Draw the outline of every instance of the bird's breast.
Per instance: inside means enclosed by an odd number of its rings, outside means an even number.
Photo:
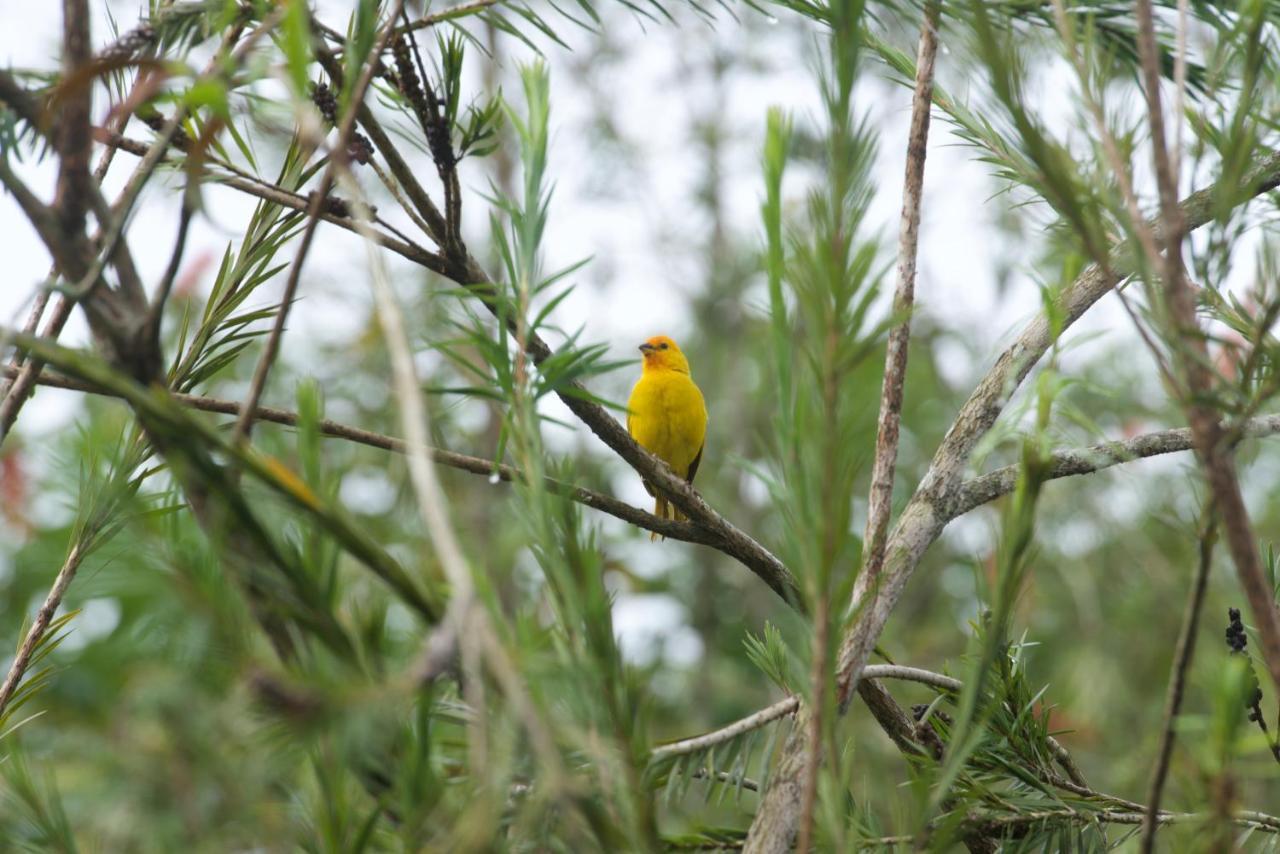
[[[688,375],[675,372],[653,372],[643,375],[634,388],[628,403],[630,432],[639,444],[665,461],[677,472],[684,475],[704,442],[707,417],[705,404],[700,391]]]

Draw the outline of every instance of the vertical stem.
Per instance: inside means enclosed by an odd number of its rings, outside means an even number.
[[[879,411],[877,440],[868,505],[868,515],[863,546],[863,571],[872,590],[883,566],[891,508],[910,335],[910,315],[914,302],[923,180],[929,130],[940,7],[936,0],[930,0],[926,7],[918,44],[915,85],[908,141],[900,225],[894,308],[902,320],[889,332]],[[848,703],[852,687],[841,673],[841,702]]]
[[[1168,151],[1159,88],[1160,76],[1151,0],[1136,0],[1138,47],[1148,111],[1154,162],[1161,206],[1161,241],[1164,254],[1160,272],[1164,280],[1171,348],[1185,387],[1180,390],[1202,468],[1218,510],[1229,550],[1257,628],[1263,658],[1274,684],[1280,689],[1280,617],[1262,560],[1240,487],[1232,449],[1228,446],[1220,412],[1211,405],[1215,382],[1210,368],[1208,347],[1197,317],[1195,295],[1183,269],[1181,250],[1185,228],[1184,214],[1177,202],[1177,177]]]
[[[1174,724],[1182,702],[1186,679],[1194,651],[1196,635],[1209,575],[1217,531],[1215,508],[1211,502],[1205,511],[1206,519],[1199,538],[1199,561],[1187,602],[1174,658],[1165,705],[1164,722],[1158,756],[1148,791],[1148,803],[1143,825],[1141,845],[1144,854],[1154,851],[1161,793],[1168,773],[1175,736]]]
[[[811,678],[813,688],[812,707],[806,721],[806,736],[810,760],[806,767],[801,802],[800,828],[796,851],[807,852],[811,849],[814,813],[817,797],[817,789],[822,750],[821,741],[826,699],[829,635],[829,598],[825,595],[820,595],[815,606],[815,631]]]
[[[908,140],[899,238],[894,307],[902,321],[889,332],[880,403],[877,439],[864,544],[863,571],[875,577],[882,567],[890,515],[910,333],[910,314],[914,301],[922,190],[930,119],[939,9],[938,2],[930,2],[926,7],[919,40],[913,106]]]

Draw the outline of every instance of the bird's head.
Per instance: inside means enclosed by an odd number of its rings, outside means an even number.
[[[688,374],[690,370],[688,361],[672,339],[662,334],[649,339],[638,347],[643,355],[643,367],[644,371],[657,370],[671,370]]]

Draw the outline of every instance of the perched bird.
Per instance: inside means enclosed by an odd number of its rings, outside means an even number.
[[[691,483],[701,462],[708,416],[703,395],[691,378],[689,363],[674,341],[665,336],[655,336],[639,346],[643,359],[641,376],[632,390],[628,404],[627,429],[637,443],[667,463],[674,472]],[[645,489],[656,498],[654,515],[683,521],[684,516],[646,481]]]

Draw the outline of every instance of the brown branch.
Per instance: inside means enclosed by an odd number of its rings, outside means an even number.
[[[1194,650],[1197,631],[1212,561],[1212,555],[1216,537],[1217,518],[1214,508],[1211,504],[1205,511],[1207,519],[1199,536],[1199,560],[1190,590],[1177,643],[1167,692],[1160,744],[1148,791],[1148,802],[1141,840],[1142,851],[1148,853],[1155,850],[1155,839],[1160,811],[1159,806],[1170,763],[1175,736],[1175,722],[1181,706],[1186,680]]]
[[[216,172],[211,175],[218,183],[238,191],[293,210],[305,212],[309,210],[313,198],[290,191],[252,176],[224,175]],[[381,246],[425,268],[442,274],[446,268],[443,258],[414,243],[399,240],[387,234],[378,232],[377,238]],[[146,143],[100,128],[97,132],[98,142],[140,157],[149,147]],[[339,215],[331,210],[322,210],[318,219],[358,234],[355,221],[348,216]],[[221,168],[229,165],[216,162]]]
[[[394,29],[394,22],[404,5],[404,0],[396,0],[385,24],[372,46],[369,59],[364,64],[355,85],[348,94],[349,102],[338,126],[337,140],[329,154],[329,161],[308,207],[306,221],[295,257],[287,278],[283,297],[253,375],[244,408],[234,427],[233,442],[248,443],[253,423],[252,414],[260,400],[277,353],[319,220],[319,215],[337,176],[337,169],[347,155],[348,142],[355,128],[357,105],[362,103],[379,65],[379,59]]]
[[[73,546],[58,573],[52,586],[20,646],[13,662],[0,689],[0,719],[30,663],[33,654],[48,628],[86,552],[84,542],[80,541]]]
[[[652,531],[672,539],[719,548],[720,544],[716,538],[694,523],[661,518],[605,494],[548,477],[543,481],[546,488],[584,505],[646,530]],[[436,463],[482,476],[497,476],[504,483],[523,479],[523,475],[517,468],[486,459],[432,447],[429,452]],[[401,454],[406,453],[406,443],[400,439],[322,418],[316,426],[322,435]],[[180,393],[171,393],[175,401],[199,411],[239,417],[243,410],[241,402]],[[107,390],[58,374],[43,373],[39,379],[39,385],[110,397],[118,397]],[[298,422],[298,413],[273,407],[259,406],[254,414],[255,420],[296,427]],[[18,370],[5,366],[4,375],[13,376]]]
[[[1280,690],[1280,615],[1242,495],[1233,454],[1217,412],[1206,402],[1212,399],[1215,381],[1209,367],[1208,346],[1197,317],[1195,295],[1183,269],[1182,250],[1185,214],[1176,202],[1177,178],[1166,144],[1159,86],[1160,69],[1150,0],[1136,0],[1137,40],[1152,140],[1153,158],[1160,198],[1163,252],[1162,272],[1175,359],[1180,367],[1185,388],[1181,396],[1207,482],[1219,511],[1229,550],[1251,610],[1260,641],[1262,657],[1275,686]]]
[[[92,75],[87,73],[92,59],[90,40],[90,18],[87,0],[63,0],[63,37],[62,78],[55,93],[56,123],[54,130],[54,146],[59,156],[59,170],[54,204],[64,236],[83,233],[90,202],[90,177],[89,163],[92,151],[91,135]]]

